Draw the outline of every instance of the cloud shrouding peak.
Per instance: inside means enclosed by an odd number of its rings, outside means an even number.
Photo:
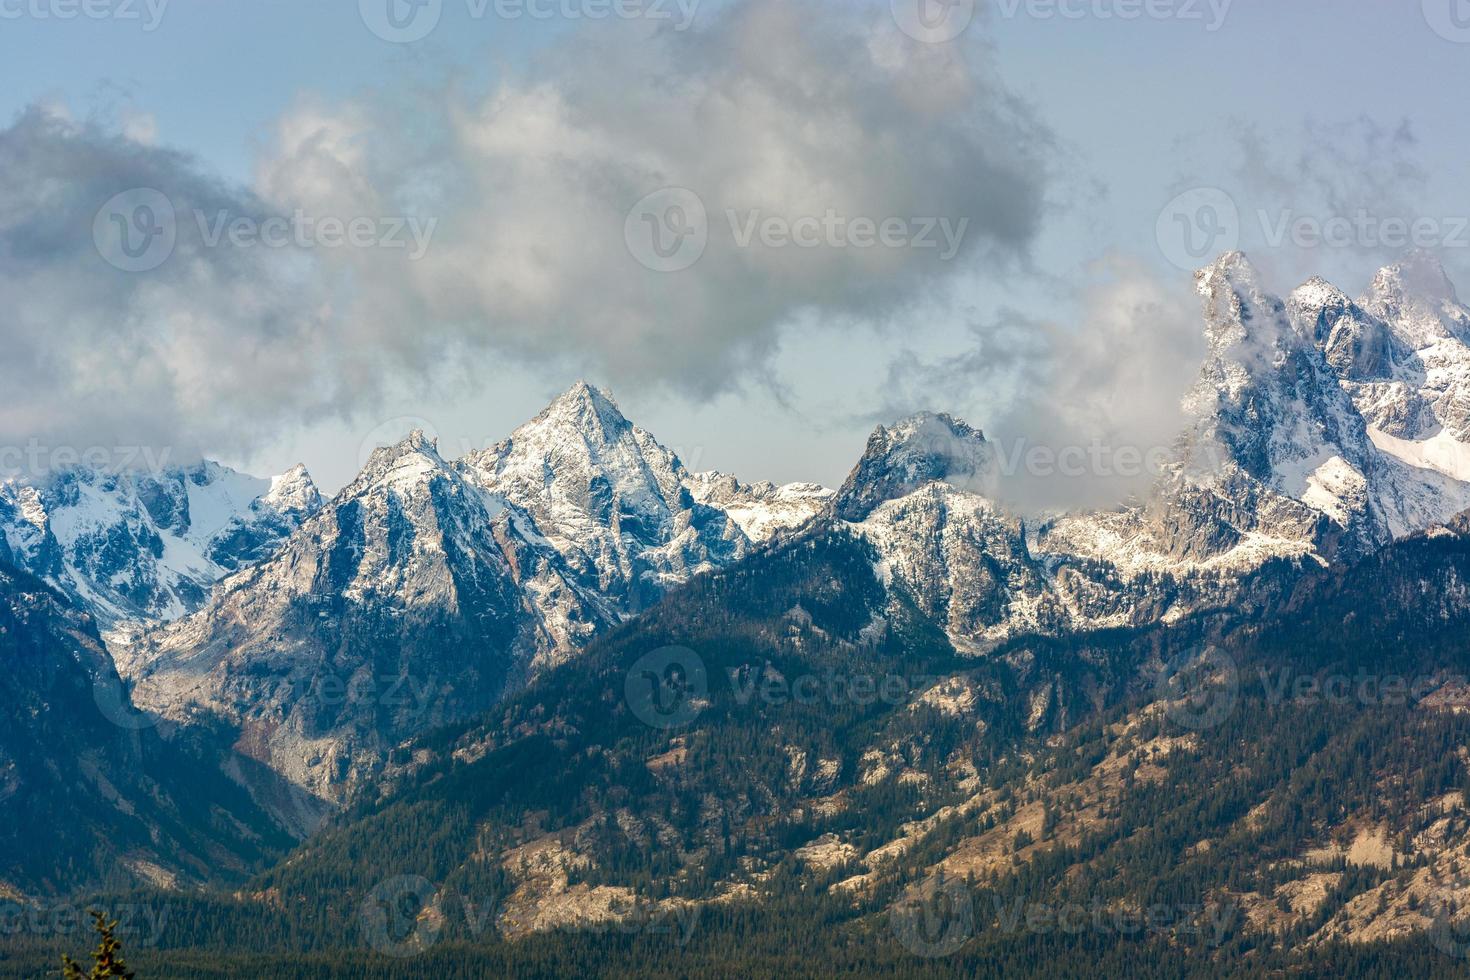
[[[157,145],[152,126],[121,133],[34,110],[0,133],[3,343],[0,445],[35,439],[74,445],[140,442],[240,452],[280,427],[327,414],[349,416],[369,406],[387,383],[424,383],[449,361],[484,380],[507,358],[700,396],[737,387],[776,350],[782,327],[803,315],[871,326],[922,298],[931,302],[958,278],[1023,264],[1041,221],[1050,135],[994,77],[982,50],[915,43],[886,22],[841,4],[748,0],[712,13],[690,32],[652,31],[642,24],[598,23],[553,44],[524,72],[480,93],[397,85],[373,97],[331,104],[305,97],[281,120],[249,190],[214,179],[196,160]],[[707,214],[702,255],[681,272],[650,269],[636,236],[686,228],[691,208],[634,214],[638,201],[671,186]],[[165,259],[140,271],[93,238],[154,234],[163,209],[174,218]],[[364,223],[364,242],[340,242],[354,221]]]

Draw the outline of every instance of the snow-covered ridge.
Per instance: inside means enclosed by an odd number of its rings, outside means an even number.
[[[1390,541],[1446,522],[1470,506],[1470,319],[1438,263],[1419,254],[1382,271],[1358,302],[1327,281],[1314,277],[1283,299],[1265,290],[1246,255],[1227,253],[1197,275],[1207,352],[1185,407],[1190,420],[1173,457],[1147,499],[1111,512],[1058,515],[1030,528],[990,501],[990,451],[978,431],[947,416],[926,415],[875,431],[866,453],[834,501],[833,515],[875,546],[880,576],[943,619],[957,649],[980,651],[1009,636],[1172,621],[1201,608],[1234,605],[1253,576],[1272,562],[1304,568],[1363,556]]]
[[[888,607],[871,610],[878,624],[917,609],[945,631],[956,649],[979,657],[1012,637],[1171,622],[1205,609],[1259,610],[1286,593],[1303,570],[1355,559],[1470,508],[1470,373],[1466,311],[1420,262],[1382,274],[1359,302],[1322,280],[1311,280],[1284,300],[1265,289],[1245,256],[1234,252],[1198,274],[1207,349],[1175,453],[1147,498],[1114,510],[1023,520],[995,502],[1000,457],[981,431],[948,415],[927,412],[876,430],[842,489],[743,483],[732,475],[689,472],[677,455],[626,418],[608,392],[580,382],[491,449],[447,461],[421,432],[375,453],[357,479],[286,538],[279,551],[225,579],[200,611],[136,639],[119,658],[141,704],[180,720],[202,710],[233,721],[257,759],[326,797],[371,774],[389,748],[421,726],[486,710],[507,688],[572,656],[611,626],[640,613],[682,581],[738,562],[768,542],[806,533],[845,533],[866,542]],[[378,672],[432,683],[416,711],[384,719],[369,700],[323,719],[306,697],[324,664],[343,679]],[[5,547],[35,550],[57,517],[36,495],[16,493]],[[282,478],[259,499],[301,501],[299,479]],[[1430,300],[1409,288],[1422,280],[1432,285]]]
[[[240,727],[245,752],[323,798],[333,799],[374,772],[391,746],[427,726],[487,711],[507,688],[569,657],[607,628],[641,611],[676,584],[743,558],[763,538],[812,519],[831,495],[820,487],[749,487],[732,478],[687,473],[679,458],[622,416],[607,393],[579,383],[497,447],[448,462],[422,431],[375,451],[357,478],[301,525],[276,554],[225,579],[200,611],[151,631],[116,637],[119,667],[134,683],[138,704],[181,722],[204,712]],[[371,696],[322,712],[311,693],[323,674],[369,686],[403,677],[417,685],[402,710],[386,711]]]
[[[110,473],[78,466],[30,483],[15,479],[0,483],[0,535],[11,562],[58,587],[108,627],[127,620],[171,620],[197,607],[220,577],[266,556],[322,504],[320,496],[303,466],[275,478],[256,478],[209,461],[156,473]]]

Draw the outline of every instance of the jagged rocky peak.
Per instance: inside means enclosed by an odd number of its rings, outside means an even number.
[[[870,438],[863,456],[834,499],[834,512],[841,520],[861,521],[883,502],[901,497],[932,483],[945,482],[963,490],[984,495],[994,495],[998,479],[998,463],[995,453],[982,432],[947,414],[926,412],[909,417],[890,427],[879,426]]]
[[[1334,328],[1342,318],[1362,316],[1362,312],[1352,300],[1342,290],[1319,276],[1313,276],[1291,293],[1287,301],[1287,311],[1302,332],[1320,346],[1326,343]]]
[[[614,441],[632,428],[611,394],[605,389],[594,386],[585,381],[579,381],[557,398],[530,425],[551,423],[563,427],[571,427],[584,436],[605,443]]]
[[[1415,251],[1404,259],[1380,270],[1359,303],[1365,310],[1391,325],[1402,340],[1414,350],[1421,350],[1449,338],[1470,344],[1470,313],[1460,302],[1454,287],[1441,263],[1427,251]]]
[[[304,464],[298,464],[282,474],[272,478],[270,490],[258,501],[282,512],[310,514],[321,508],[323,498]]]
[[[633,550],[666,542],[675,534],[675,517],[694,506],[686,485],[689,476],[678,456],[658,442],[650,433],[630,423],[607,392],[581,381],[561,395],[531,421],[516,429],[509,438],[483,452],[470,454],[464,462],[482,485],[530,513],[539,529],[565,552],[570,546],[588,553],[602,566],[616,552],[626,573],[630,535],[640,543]]]
[[[466,461],[484,475],[519,484],[543,485],[560,474],[552,471],[565,469],[579,471],[656,456],[659,470],[679,466],[675,455],[662,447],[648,433],[632,424],[624,415],[609,392],[581,380],[561,394],[531,420],[517,428],[507,439],[483,452],[470,454]]]
[[[405,490],[422,484],[435,474],[446,474],[450,472],[449,464],[439,455],[437,440],[430,437],[422,430],[415,429],[399,443],[375,449],[361,472],[341,494],[342,499],[348,499],[385,490]]]
[[[1196,272],[1196,288],[1204,302],[1204,333],[1211,355],[1218,357],[1235,347],[1249,347],[1257,350],[1295,346],[1298,341],[1281,300],[1261,287],[1257,270],[1243,252],[1235,251],[1224,254],[1212,264]]]
[[[1292,292],[1287,301],[1287,311],[1299,333],[1323,351],[1329,364],[1345,379],[1353,381],[1387,380],[1393,376],[1396,365],[1407,360],[1412,352],[1397,339],[1388,325],[1353,301],[1340,289],[1320,277],[1313,277]]]

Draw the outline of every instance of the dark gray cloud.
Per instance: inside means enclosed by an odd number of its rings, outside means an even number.
[[[25,113],[0,135],[0,343],[0,445],[79,449],[145,445],[191,454],[202,438],[223,446],[237,445],[258,425],[273,425],[332,401],[333,334],[318,287],[299,275],[286,251],[209,249],[194,228],[193,210],[261,218],[268,212],[254,196],[214,180],[189,157],[38,109]],[[127,228],[139,253],[135,260],[105,248],[114,209],[125,223],[151,215],[152,225]],[[167,259],[145,273],[125,271],[165,255]],[[168,199],[154,211],[138,212],[135,204],[160,201],[159,193]],[[109,207],[116,195],[131,194]]]

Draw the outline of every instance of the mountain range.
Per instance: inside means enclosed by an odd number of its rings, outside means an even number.
[[[1319,278],[1282,297],[1267,293],[1245,255],[1232,252],[1197,274],[1206,349],[1185,424],[1148,494],[1107,511],[1027,514],[1005,506],[1003,455],[981,430],[942,412],[878,427],[837,489],[747,483],[727,474],[691,472],[604,391],[580,382],[497,446],[446,460],[422,432],[376,451],[356,479],[324,501],[303,467],[268,481],[208,463],[153,474],[74,471],[0,484],[0,634],[28,669],[10,679],[15,702],[35,706],[0,735],[0,801],[84,795],[102,854],[55,838],[75,887],[251,880],[254,891],[278,897],[335,881],[350,896],[397,870],[462,887],[493,874],[507,937],[611,920],[641,902],[666,911],[789,894],[792,887],[851,907],[924,900],[935,870],[1018,888],[1012,868],[1059,857],[1041,844],[1061,835],[1080,877],[1101,875],[1103,838],[1132,862],[1144,806],[1157,818],[1168,800],[1147,789],[1135,806],[1122,790],[1187,785],[1163,758],[1193,759],[1265,809],[1247,837],[1286,829],[1291,774],[1256,784],[1229,767],[1261,762],[1223,737],[1258,705],[1209,732],[1160,729],[1159,712],[1170,702],[1151,682],[1178,658],[1227,649],[1232,665],[1299,661],[1301,623],[1361,613],[1363,637],[1408,630],[1406,617],[1431,606],[1442,628],[1469,621],[1470,319],[1442,268],[1415,254],[1379,273],[1357,301]],[[1305,942],[1360,935],[1386,914],[1365,898],[1336,931],[1279,875],[1209,885]],[[694,719],[667,727],[651,722],[628,691],[648,656],[691,650]],[[1301,848],[1341,846],[1345,855],[1363,834],[1425,832],[1418,816],[1383,815],[1357,797],[1323,825],[1290,825]],[[892,697],[773,710],[752,692],[799,678],[898,678]],[[1343,897],[1342,907],[1375,892],[1391,910],[1413,887],[1388,876],[1352,888],[1360,861],[1309,887]],[[0,887],[17,897],[66,890],[35,864],[7,858]],[[1458,866],[1453,844],[1388,848],[1424,868]],[[1364,736],[1366,722],[1321,729],[1313,759],[1337,740]],[[433,824],[441,844],[423,868],[412,827]],[[1439,662],[1417,654],[1411,666],[1453,697]],[[250,878],[295,839],[307,842],[284,864]],[[383,838],[383,855],[369,864],[342,864]],[[1222,841],[1245,813],[1217,813]],[[56,719],[103,709],[69,732]]]

